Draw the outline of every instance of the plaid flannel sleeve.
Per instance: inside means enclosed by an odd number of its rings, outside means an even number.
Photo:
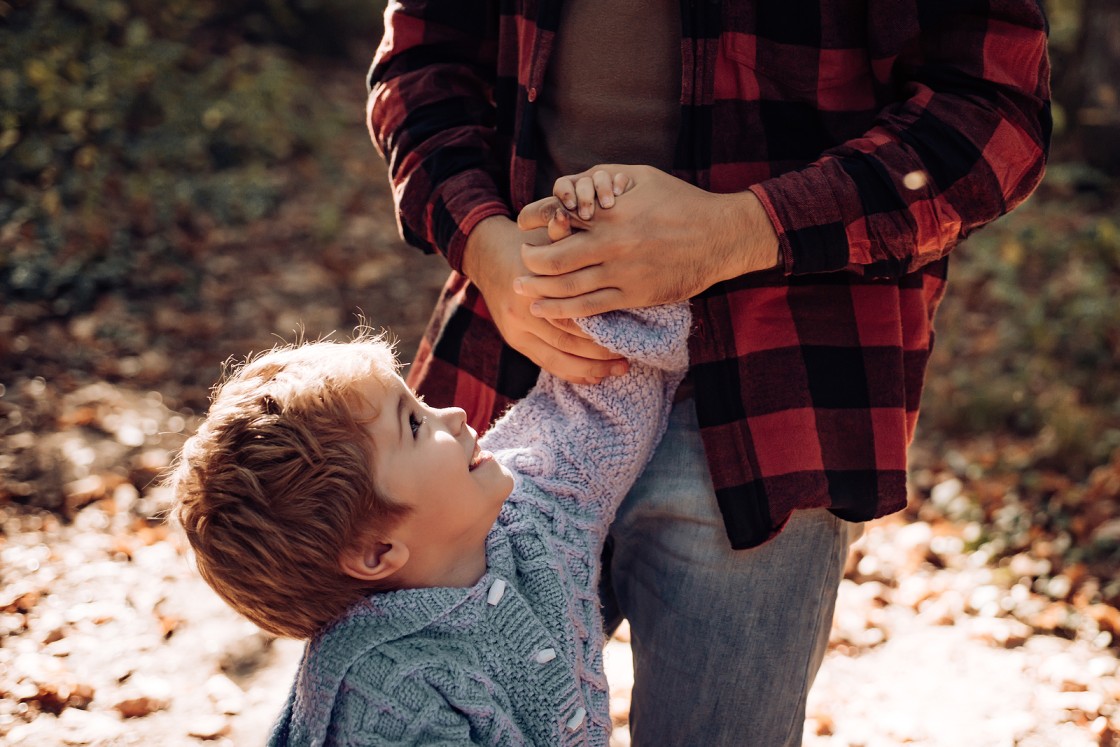
[[[483,1],[438,3],[398,0],[387,5],[384,20],[385,31],[368,76],[367,124],[374,143],[387,162],[402,238],[429,253],[440,251],[455,271],[461,271],[467,234],[483,219],[495,215],[512,215],[499,187],[500,149],[496,143],[493,96],[496,74],[497,27],[496,3]]]
[[[818,273],[849,269],[874,277],[900,277],[944,256],[962,237],[1024,201],[1041,179],[1050,136],[1049,65],[1046,50],[1046,20],[1037,0],[925,0],[917,2],[918,16],[902,20],[913,25],[914,43],[894,59],[872,61],[873,70],[901,84],[905,99],[883,110],[871,130],[828,151],[811,165],[753,185],[778,232],[782,264],[787,274]]]

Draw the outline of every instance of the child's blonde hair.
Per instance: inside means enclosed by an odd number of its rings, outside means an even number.
[[[192,546],[201,575],[227,603],[262,628],[279,636],[306,638],[372,589],[370,583],[353,579],[339,568],[339,554],[370,532],[390,529],[408,510],[378,494],[372,472],[372,443],[364,426],[370,406],[353,391],[354,383],[371,376],[386,381],[398,370],[392,347],[383,337],[363,332],[352,343],[318,342],[278,348],[245,362],[216,386],[208,415],[196,435],[187,441],[169,482],[176,498],[175,514]]]

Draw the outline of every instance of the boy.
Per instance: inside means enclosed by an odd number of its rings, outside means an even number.
[[[246,364],[217,390],[208,419],[187,445],[172,481],[179,503],[177,511],[205,579],[236,609],[273,634],[310,638],[288,702],[270,740],[273,745],[369,744],[608,745],[610,732],[598,592],[599,554],[614,510],[650,457],[664,429],[675,388],[687,367],[688,306],[680,304],[579,320],[585,332],[629,361],[629,372],[594,385],[572,385],[543,372],[534,390],[479,439],[460,408],[432,409],[417,399],[398,376],[390,347],[366,335],[351,343],[318,343],[273,351]],[[566,214],[560,210],[549,233],[558,237],[568,231]]]

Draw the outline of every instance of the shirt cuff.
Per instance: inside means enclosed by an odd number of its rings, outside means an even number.
[[[850,266],[850,245],[841,204],[834,193],[830,179],[821,166],[814,165],[798,171],[790,172],[754,185],[749,188],[760,200],[777,233],[779,248],[779,265],[785,274],[794,275],[840,271]]]
[[[438,207],[432,211],[433,231],[437,245],[442,248],[446,260],[454,271],[462,273],[467,237],[482,220],[497,215],[512,217],[511,209],[501,197],[491,177],[483,171],[474,170],[461,173],[447,180],[441,187],[433,203]]]

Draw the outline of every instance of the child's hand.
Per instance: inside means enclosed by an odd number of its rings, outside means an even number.
[[[596,200],[603,209],[610,209],[615,203],[615,198],[636,185],[629,173],[617,172],[613,178],[604,170],[599,169],[590,174],[560,177],[555,183],[553,196],[540,199],[524,207],[516,220],[523,231],[547,226],[549,242],[555,242],[571,234],[573,225],[577,228],[586,228],[594,214]]]
[[[553,196],[559,200],[568,211],[576,211],[579,218],[584,221],[590,221],[594,214],[596,197],[601,208],[608,209],[614,205],[614,198],[622,194],[633,186],[633,182],[625,173],[616,173],[613,177],[607,172],[600,169],[590,175],[564,176],[558,178],[553,187]]]
[[[561,204],[555,207],[547,226],[547,233],[549,242],[555,242],[573,234],[570,216],[568,212]]]

